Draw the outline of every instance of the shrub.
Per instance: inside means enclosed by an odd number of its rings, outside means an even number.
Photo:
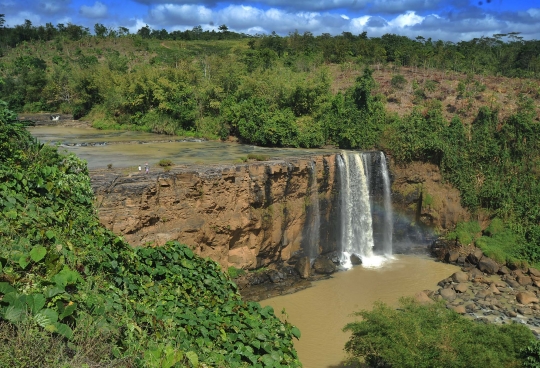
[[[343,330],[353,333],[344,347],[349,355],[348,362],[353,364],[364,362],[373,367],[398,367],[402,368],[443,367],[453,368],[464,367],[502,367],[519,366],[522,359],[520,349],[535,340],[534,336],[528,328],[520,324],[502,325],[485,324],[467,319],[448,309],[442,304],[420,305],[411,298],[400,300],[400,308],[396,310],[382,303],[376,303],[372,311],[363,310],[354,314],[363,318],[361,321],[348,324]]]
[[[391,86],[397,89],[402,89],[406,86],[407,82],[406,78],[402,75],[400,74],[396,74],[398,75],[394,75],[391,79]]]
[[[245,270],[237,268],[233,266],[230,266],[228,269],[228,273],[231,278],[234,279],[245,274],[246,273]]]
[[[263,161],[267,161],[269,160],[269,156],[261,154],[248,154],[247,159],[250,160]]]
[[[159,166],[164,167],[164,168],[169,167],[173,165],[173,162],[169,159],[161,159],[158,164]]]
[[[476,221],[472,221],[468,222],[462,222],[458,223],[454,231],[448,233],[447,238],[453,240],[457,239],[462,245],[467,245],[472,244],[474,240],[480,236],[481,229],[479,223]]]

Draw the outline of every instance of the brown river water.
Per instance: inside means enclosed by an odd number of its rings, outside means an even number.
[[[436,290],[438,282],[460,269],[456,266],[437,262],[429,257],[396,255],[395,259],[378,268],[364,268],[359,265],[347,271],[335,273],[331,279],[314,282],[312,287],[296,293],[268,299],[261,302],[263,306],[269,305],[273,307],[276,315],[280,316],[284,308],[288,316],[287,320],[301,330],[301,338],[294,343],[304,368],[316,368],[339,367],[345,358],[344,346],[349,336],[341,330],[347,324],[358,319],[350,314],[363,309],[371,309],[374,301],[381,301],[393,306],[397,304],[400,297],[413,296],[416,292],[427,289]]]

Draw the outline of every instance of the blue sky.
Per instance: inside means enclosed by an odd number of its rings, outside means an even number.
[[[251,34],[276,32],[284,36],[295,30],[302,32],[309,31],[316,35],[323,33],[338,34],[345,32],[356,34],[366,31],[371,38],[387,33],[394,33],[414,37],[421,35],[427,38],[457,41],[501,33],[520,32],[523,39],[540,39],[540,0],[373,0],[264,0],[253,2],[206,0],[32,0],[0,0],[0,12],[5,14],[6,24],[10,26],[21,24],[27,19],[35,25],[43,25],[48,22],[55,24],[68,22],[89,27],[91,31],[97,22],[111,28],[126,27],[133,33],[147,24],[153,29],[180,30],[191,29],[199,24],[206,30],[216,29],[222,24],[226,24],[230,30]]]

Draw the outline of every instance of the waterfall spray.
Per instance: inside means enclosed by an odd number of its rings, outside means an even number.
[[[383,244],[383,250],[384,254],[388,256],[392,254],[392,247],[393,225],[393,215],[391,199],[391,192],[389,175],[385,156],[383,152],[380,152],[380,160],[381,172],[383,179],[384,210],[384,221]]]

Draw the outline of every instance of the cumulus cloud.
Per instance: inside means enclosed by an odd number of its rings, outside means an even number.
[[[300,0],[260,0],[256,2],[264,6],[264,7],[279,8],[291,11],[326,11],[338,9],[359,10],[365,9],[368,5],[370,1],[368,0],[314,0],[310,1]],[[217,5],[223,2],[218,0],[133,0],[138,3],[148,5],[162,4],[197,5],[213,8]],[[236,0],[231,0],[226,3],[233,5],[246,5],[246,1]]]
[[[389,26],[394,26],[400,28],[406,27],[408,26],[412,26],[422,22],[424,18],[424,17],[419,16],[413,11],[409,11],[404,14],[401,14],[389,22]]]
[[[193,5],[183,5],[165,4],[163,5],[159,5],[151,10],[149,14],[149,22],[155,24],[160,24],[161,27],[170,25],[185,26],[211,23],[213,19],[213,11],[210,9],[203,6]]]
[[[102,18],[107,16],[107,6],[102,3],[98,1],[96,1],[93,6],[90,6],[82,5],[79,10],[80,14],[85,17],[90,18]]]

